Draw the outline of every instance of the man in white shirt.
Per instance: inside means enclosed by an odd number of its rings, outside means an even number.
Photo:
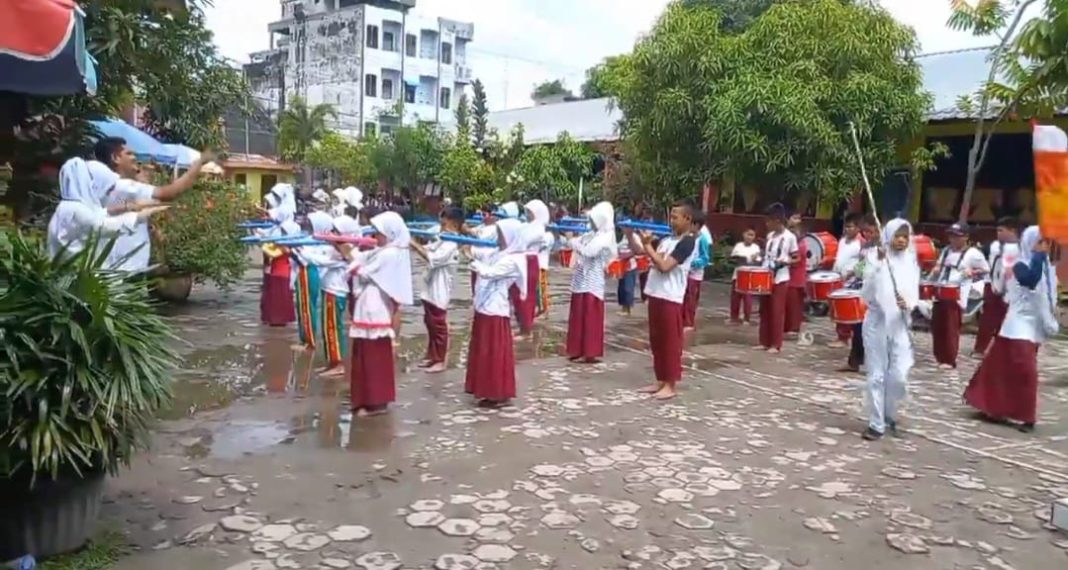
[[[931,328],[933,351],[939,367],[943,369],[956,368],[960,342],[960,332],[964,311],[970,297],[977,287],[980,295],[984,285],[982,279],[991,269],[981,251],[968,245],[969,228],[963,224],[953,224],[947,231],[950,245],[944,249],[934,270],[932,276],[935,281],[959,285],[959,301],[936,300],[932,311]]]
[[[760,321],[759,332],[760,344],[756,348],[777,354],[781,350],[785,334],[786,306],[791,264],[800,263],[798,240],[796,236],[786,228],[786,210],[782,204],[774,204],[766,211],[766,225],[769,232],[765,243],[764,266],[773,271],[773,285],[771,294],[762,296],[759,309]]]
[[[838,243],[838,248],[834,265],[833,271],[841,276],[843,284],[853,277],[854,269],[860,259],[862,246],[864,241],[860,234],[860,220],[862,216],[854,213],[846,217],[844,221],[843,234]],[[833,348],[840,348],[845,346],[851,341],[854,325],[846,325],[838,324],[836,327],[837,339],[828,345]]]
[[[94,157],[121,177],[119,181],[105,199],[105,205],[109,207],[129,202],[144,203],[173,200],[194,185],[204,164],[211,161],[213,157],[209,151],[204,151],[184,175],[164,186],[157,187],[137,180],[140,170],[134,153],[128,148],[124,139],[117,137],[102,137],[94,147]],[[115,242],[108,262],[111,268],[134,274],[144,273],[150,265],[150,232],[147,224],[141,224],[130,234],[120,236]]]

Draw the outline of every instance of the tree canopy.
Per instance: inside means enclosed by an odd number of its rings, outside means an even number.
[[[327,119],[336,119],[337,113],[333,106],[328,104],[318,104],[311,108],[303,98],[296,96],[291,99],[286,107],[279,116],[278,123],[278,144],[279,154],[285,159],[297,162],[303,162],[309,150],[330,132],[327,125]]]
[[[586,80],[581,88],[581,96],[585,99],[589,99],[616,96],[620,91],[628,69],[629,60],[626,55],[609,56],[600,63],[586,70]]]
[[[561,95],[568,96],[573,96],[572,92],[567,87],[561,78],[556,80],[543,82],[535,86],[531,95],[532,99],[537,99]]]
[[[682,190],[687,195],[708,181],[729,175],[741,180],[764,183],[791,190],[808,190],[830,197],[846,197],[858,186],[859,174],[848,125],[855,122],[870,173],[876,180],[897,163],[897,144],[920,133],[931,98],[923,91],[920,67],[909,58],[918,48],[914,33],[878,6],[831,0],[798,0],[773,5],[737,35],[721,32],[722,14],[706,2],[677,1],[668,6],[650,34],[636,45],[618,99],[625,118],[622,132],[653,189],[669,196]]]

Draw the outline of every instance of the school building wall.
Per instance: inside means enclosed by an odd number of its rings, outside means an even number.
[[[257,205],[262,204],[264,196],[275,183],[295,183],[295,176],[292,172],[279,170],[272,170],[241,168],[228,169],[225,175],[228,181],[245,187],[250,202]]]

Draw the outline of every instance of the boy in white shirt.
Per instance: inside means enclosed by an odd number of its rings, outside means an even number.
[[[860,233],[860,214],[849,214],[844,221],[843,234],[838,243],[838,248],[834,265],[833,271],[841,276],[843,284],[853,277],[854,269],[860,259],[861,249],[864,244],[864,240]],[[845,346],[851,341],[854,325],[837,324],[836,327],[837,339],[828,345],[833,348],[840,348]]]
[[[786,228],[786,212],[783,204],[775,204],[767,209],[766,225],[769,233],[766,240],[763,265],[773,271],[773,286],[771,294],[762,296],[760,303],[760,329],[759,333],[760,343],[756,348],[771,353],[777,353],[781,351],[785,333],[786,305],[791,265],[801,262],[797,237]]]
[[[932,311],[931,328],[934,354],[940,369],[956,369],[959,351],[960,333],[964,310],[976,285],[980,295],[983,287],[982,277],[989,273],[990,268],[981,251],[968,245],[969,228],[962,224],[954,224],[947,231],[949,238],[949,246],[944,249],[932,274],[933,279],[940,282],[957,283],[960,288],[960,301],[950,301],[936,300]]]
[[[972,356],[981,358],[1002,325],[1008,309],[1008,305],[1004,298],[1006,282],[1019,254],[1019,228],[1016,219],[1006,217],[999,220],[997,226],[997,239],[991,243],[988,258],[990,272],[984,288],[982,308]]]
[[[731,257],[738,266],[753,265],[759,263],[761,256],[761,248],[755,241],[757,232],[751,228],[745,230],[742,235],[742,241],[736,243],[731,253]],[[739,324],[743,322],[739,317],[740,313],[744,307],[744,320],[746,324],[750,323],[752,308],[752,294],[742,293],[734,289],[733,285],[737,280],[738,271],[736,267],[732,279],[732,287],[730,305],[730,316],[727,324]]]
[[[458,263],[458,243],[450,241],[439,240],[424,246],[414,241],[409,245],[413,251],[427,262],[427,267],[424,277],[424,288],[421,298],[428,338],[426,356],[420,367],[431,373],[440,373],[445,371],[447,358],[449,337],[447,313]],[[447,207],[440,216],[442,233],[460,233],[464,220],[463,210],[455,207]]]

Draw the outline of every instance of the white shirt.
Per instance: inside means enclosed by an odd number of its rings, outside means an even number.
[[[775,270],[774,284],[787,283],[790,278],[790,267],[789,263],[793,255],[799,252],[797,237],[790,231],[785,229],[780,233],[771,232],[767,235],[764,259],[764,266]]]
[[[996,241],[991,244],[989,260],[990,273],[986,279],[991,285],[993,292],[1002,297],[1007,289],[1007,281],[1011,274],[1011,269],[1015,264],[1019,255],[1019,245],[1015,243],[1002,244]]]
[[[580,253],[580,249],[576,244],[572,246],[574,253],[573,272],[571,282],[571,292],[577,294],[590,293],[603,301],[606,285],[605,273],[607,266],[612,260],[614,256],[612,251],[607,247],[601,250],[596,257],[586,257]],[[572,238],[576,241],[582,238]]]
[[[336,297],[347,297],[350,291],[348,279],[348,263],[336,249],[330,246],[310,246],[296,249],[297,255],[310,265],[318,269],[320,280],[320,289]]]
[[[110,254],[108,263],[111,268],[132,273],[138,273],[147,270],[150,264],[150,235],[148,223],[137,226],[132,233],[120,235],[116,241]],[[106,205],[111,206],[141,200],[153,200],[155,191],[155,186],[124,178],[118,181],[106,199]]]
[[[353,293],[355,298],[352,321],[349,330],[350,338],[370,339],[387,338],[394,338],[394,332],[392,320],[393,306],[392,300],[372,280],[357,273],[353,278]],[[353,262],[357,267],[360,262]]]
[[[447,310],[450,302],[456,270],[459,259],[458,251],[459,247],[457,243],[449,241],[438,240],[427,245],[427,267],[423,277],[424,287],[420,298],[440,309]]]
[[[516,256],[507,256],[492,265],[476,260],[471,263],[471,269],[477,273],[474,307],[477,313],[489,316],[504,317],[510,317],[511,304],[509,297],[509,289],[514,280],[522,275]]]
[[[938,281],[960,284],[961,292],[959,303],[962,308],[966,308],[969,297],[976,294],[982,295],[984,283],[981,279],[966,278],[963,273],[964,269],[969,269],[974,273],[988,273],[990,268],[982,252],[973,247],[969,247],[963,252],[954,252],[947,247],[942,253],[939,264],[936,268]]]
[[[844,277],[853,272],[856,265],[859,261],[861,257],[861,249],[863,241],[858,234],[854,239],[848,240],[844,237],[839,241],[833,271]]]
[[[111,217],[103,207],[92,207],[82,203],[70,200],[62,200],[49,223],[48,242],[50,256],[55,257],[65,246],[67,254],[73,254],[83,250],[90,235],[94,231],[103,234],[100,239],[106,239],[112,235],[132,232],[139,224],[137,214],[132,212]]]
[[[697,253],[696,238],[693,251],[684,261],[679,263],[671,270],[665,273],[660,271],[654,266],[650,269],[649,274],[644,292],[647,296],[661,299],[681,304],[684,300],[690,266]],[[671,236],[662,239],[657,249],[658,253],[662,256],[670,255],[682,237]]]
[[[754,263],[761,253],[761,249],[759,245],[755,243],[747,245],[743,242],[737,242],[732,250],[731,255],[732,258],[744,258],[750,263]],[[732,277],[732,281],[737,280],[738,270],[736,266]]]
[[[550,256],[555,240],[554,236],[551,232],[545,231],[539,244],[537,253],[539,261],[539,270],[548,270],[550,263]]]

